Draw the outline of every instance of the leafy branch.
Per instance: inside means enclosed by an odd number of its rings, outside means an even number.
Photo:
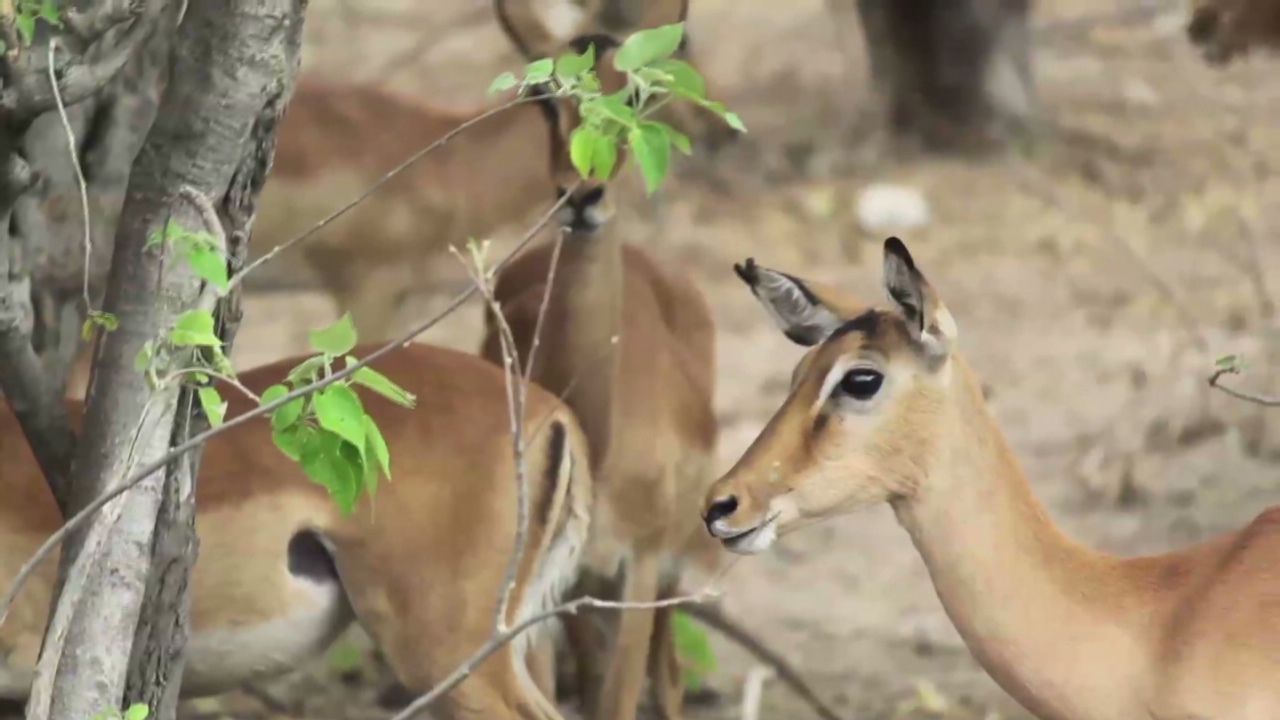
[[[741,118],[719,102],[707,99],[705,79],[691,64],[673,57],[684,35],[683,22],[632,33],[613,56],[613,69],[625,75],[625,87],[605,94],[596,70],[596,49],[593,44],[583,53],[566,53],[555,59],[545,58],[528,63],[521,79],[509,71],[498,76],[490,86],[490,93],[505,91],[517,86],[524,90],[537,86],[549,87],[551,95],[574,99],[582,121],[572,132],[569,144],[570,160],[584,179],[610,180],[618,166],[619,148],[623,143],[639,165],[648,195],[656,191],[667,178],[672,146],[687,156],[693,151],[689,138],[667,124],[651,119],[652,115],[671,101],[688,101],[712,111],[738,132],[747,132]]]
[[[1280,396],[1269,396],[1237,390],[1222,384],[1220,379],[1225,375],[1237,375],[1242,373],[1245,368],[1243,358],[1238,355],[1229,355],[1218,359],[1215,364],[1216,368],[1208,379],[1208,385],[1234,398],[1266,407],[1280,407]]]

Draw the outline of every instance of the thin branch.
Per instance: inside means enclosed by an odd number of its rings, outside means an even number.
[[[820,698],[816,692],[805,680],[797,668],[748,629],[726,614],[720,606],[712,604],[696,604],[683,609],[685,613],[723,634],[741,646],[763,663],[771,668],[779,678],[808,704],[818,716],[827,720],[842,720],[833,708]]]
[[[443,310],[415,327],[400,338],[390,341],[357,362],[311,384],[296,389],[276,400],[227,420],[223,424],[205,431],[176,446],[115,487],[94,499],[50,536],[21,568],[0,606],[0,626],[2,626],[15,598],[37,565],[71,532],[82,524],[105,504],[137,485],[155,472],[218,435],[229,431],[254,419],[266,416],[288,403],[311,394],[349,376],[373,362],[408,344],[457,310],[479,290],[474,286],[470,286],[453,298]],[[573,193],[572,189],[554,203],[526,233],[511,252],[495,266],[495,271],[500,269],[524,248],[551,219]]]
[[[543,99],[549,96],[539,95],[517,98],[478,115],[456,127],[430,144],[415,153],[385,174],[359,195],[315,224],[305,231],[280,244],[245,267],[231,279],[228,291],[235,288],[245,277],[257,268],[293,246],[307,239],[348,212],[368,198],[385,184],[429,153],[443,146],[459,134],[473,126],[495,115],[522,104]]]
[[[1218,369],[1208,379],[1209,385],[1234,398],[1266,407],[1280,407],[1280,396],[1270,396],[1251,393],[1234,389],[1220,383],[1220,378],[1224,375],[1239,373],[1233,369]]]
[[[202,374],[225,382],[255,402],[260,402],[261,398],[255,393],[240,382],[237,378],[220,373],[205,367],[188,367],[171,372],[161,381],[162,385],[187,375],[195,375]]]
[[[90,293],[90,271],[92,250],[91,227],[87,186],[77,151],[76,138],[64,105],[55,74],[55,51],[57,38],[50,38],[48,45],[48,78],[58,114],[67,138],[69,156],[74,169],[79,189],[82,209],[84,263],[82,286],[82,291],[86,312],[92,312],[93,308]]]
[[[580,597],[529,617],[503,632],[498,633],[441,682],[394,716],[391,720],[408,720],[424,710],[441,697],[469,677],[480,663],[530,628],[551,618],[566,614],[574,614],[583,609],[603,609],[628,610],[651,609],[690,605],[709,601],[718,597],[718,593],[706,588],[699,593],[652,602],[623,602],[607,601],[588,596]]]

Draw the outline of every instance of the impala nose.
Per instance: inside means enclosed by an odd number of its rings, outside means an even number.
[[[704,517],[704,522],[709,532],[715,535],[714,526],[718,521],[730,516],[738,509],[739,503],[736,496],[731,495],[719,499],[711,503],[708,508]]]

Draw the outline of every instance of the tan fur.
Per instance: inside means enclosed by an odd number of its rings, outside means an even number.
[[[1280,508],[1270,508],[1242,530],[1174,552],[1150,557],[1118,558],[1085,548],[1063,535],[1034,497],[1016,459],[985,404],[980,384],[961,356],[949,349],[941,360],[929,347],[950,348],[955,339],[954,323],[930,285],[912,268],[927,317],[914,326],[907,311],[844,309],[831,331],[798,365],[789,397],[736,465],[713,486],[702,509],[709,529],[737,552],[763,552],[777,535],[878,502],[890,502],[924,559],[946,611],[978,661],[1002,687],[1038,717],[1062,720],[1261,720],[1280,715]],[[879,369],[886,376],[879,392],[862,406],[832,385],[851,364]],[[920,338],[929,332],[939,333],[932,346]]]
[[[1267,49],[1280,52],[1280,3],[1276,0],[1193,0],[1187,31],[1190,40],[1200,48],[1206,60],[1212,63],[1226,63],[1255,49]]]
[[[184,695],[220,693],[248,679],[288,671],[320,651],[354,616],[379,644],[400,680],[417,692],[436,684],[491,637],[498,595],[514,541],[516,486],[502,372],[477,357],[415,343],[374,364],[376,368],[419,396],[419,408],[410,411],[363,392],[364,405],[381,427],[391,451],[393,477],[349,517],[343,517],[324,489],[308,481],[297,465],[274,448],[266,421],[251,422],[211,440],[204,452],[197,495],[201,552],[194,571],[193,630]],[[544,608],[573,579],[588,529],[591,489],[588,450],[572,412],[547,392],[532,386],[528,394],[530,521],[528,549],[512,604],[511,620]],[[0,485],[0,578],[9,578],[61,521],[11,412],[0,414],[0,451],[6,459]],[[558,718],[556,711],[531,683],[523,657],[526,641],[500,650],[436,707],[443,717],[458,718]],[[52,557],[28,586],[0,633],[0,678],[30,669],[39,646],[57,564]],[[302,530],[316,530],[331,547],[341,581],[291,575],[286,559],[290,540]],[[241,374],[244,384],[259,391],[278,380],[302,358],[292,358]],[[564,427],[569,458],[553,464],[555,425]],[[232,397],[231,416],[249,409],[248,401]],[[70,406],[78,419],[80,402]]]
[[[383,340],[397,331],[393,317],[408,295],[429,283],[429,272],[447,246],[485,237],[504,225],[521,220],[555,200],[548,170],[552,129],[538,104],[528,103],[483,120],[408,168],[355,208],[292,251],[295,255],[272,262],[277,272],[289,270],[288,265],[302,259],[341,308],[350,311],[363,340]],[[368,189],[387,172],[481,111],[459,113],[420,105],[369,86],[339,86],[306,79],[298,85],[281,126],[273,171],[263,191],[250,254],[257,257],[283,243]]]
[[[662,265],[638,247],[623,245],[609,225],[608,192],[598,181],[580,183],[560,220],[571,225],[579,211],[597,227],[566,232],[531,374],[540,384],[563,397],[581,421],[590,446],[597,486],[593,530],[585,561],[599,576],[610,577],[621,564],[625,576],[620,593],[600,579],[583,591],[612,593],[629,602],[647,602],[676,593],[682,566],[690,562],[715,564],[714,545],[701,533],[695,516],[678,512],[701,497],[709,482],[717,431],[713,408],[714,326],[706,300],[687,277]],[[646,673],[651,679],[658,706],[665,717],[679,718],[683,690],[670,625],[671,610],[634,610],[618,614],[606,659],[596,659],[601,640],[585,619],[571,618],[567,627],[583,678],[586,705],[598,720],[634,719]],[[522,363],[527,363],[545,287],[553,246],[544,242],[519,256],[499,274],[494,293],[513,332]],[[482,354],[495,362],[503,361],[495,318],[489,314]],[[554,171],[561,187],[571,187],[578,178],[563,157]],[[583,211],[570,208],[597,194],[603,198]],[[622,80],[601,75],[605,88]]]

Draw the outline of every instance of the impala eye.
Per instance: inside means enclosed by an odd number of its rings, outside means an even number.
[[[873,369],[867,368],[855,368],[847,372],[841,380],[838,386],[840,392],[858,401],[866,401],[875,396],[882,386],[884,378],[883,374]]]

